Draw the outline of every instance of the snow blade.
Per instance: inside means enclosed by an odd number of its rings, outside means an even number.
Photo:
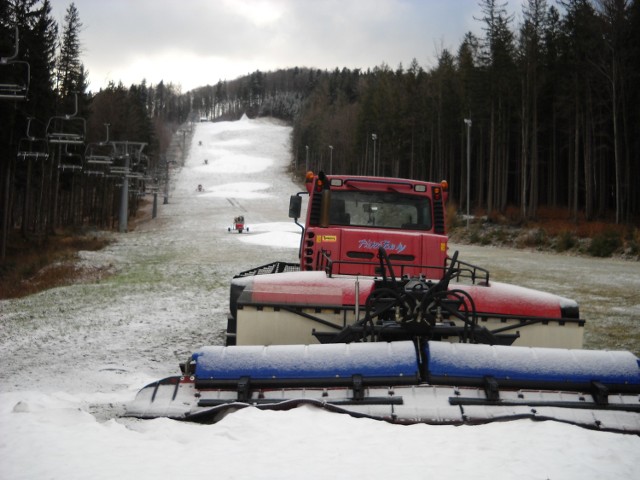
[[[418,423],[460,425],[529,418],[535,420],[553,420],[605,431],[640,434],[640,360],[628,352],[610,352],[457,344],[430,341],[418,350],[412,341],[383,343],[232,347],[206,347],[195,353],[183,376],[167,378],[145,386],[128,407],[126,416],[145,418],[165,417],[213,424],[232,411],[250,406],[262,409],[284,410],[303,405],[312,405],[335,412],[404,424]]]

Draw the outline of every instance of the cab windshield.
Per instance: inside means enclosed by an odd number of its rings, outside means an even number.
[[[328,222],[332,225],[370,227],[415,230],[428,230],[432,229],[431,204],[429,197],[415,195],[411,195],[394,192],[378,192],[331,190],[330,218]]]

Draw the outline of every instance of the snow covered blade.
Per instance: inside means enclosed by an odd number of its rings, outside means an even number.
[[[395,423],[474,424],[525,418],[565,422],[588,428],[624,433],[640,434],[640,360],[629,352],[593,351],[428,342],[423,345],[403,341],[395,342],[312,345],[205,347],[193,355],[183,375],[164,379],[144,387],[127,409],[127,416],[143,418],[167,417],[181,420],[215,422],[231,411],[249,406],[265,409],[289,409],[305,403],[337,412],[383,420]]]

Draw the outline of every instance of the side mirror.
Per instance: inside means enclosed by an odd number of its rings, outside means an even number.
[[[302,198],[297,195],[292,195],[290,198],[289,212],[288,217],[294,219],[300,218],[301,214]]]

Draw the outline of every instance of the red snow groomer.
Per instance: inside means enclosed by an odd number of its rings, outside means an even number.
[[[243,272],[232,279],[226,345],[203,346],[181,365],[182,374],[147,384],[128,407],[126,415],[141,418],[165,417],[213,423],[233,411],[247,406],[282,410],[308,404],[331,411],[397,423],[474,424],[515,419],[556,420],[595,429],[640,434],[640,360],[631,353],[581,350],[584,326],[575,301],[539,291],[490,281],[489,271],[458,260],[458,253],[448,256],[445,217],[447,184],[402,179],[321,174],[307,176],[307,190],[291,197],[289,215],[302,229],[299,263],[275,262]],[[305,225],[298,224],[303,194],[309,196]]]
[[[238,233],[242,233],[244,230],[249,231],[249,227],[245,227],[245,223],[244,216],[241,215],[234,218],[233,225],[227,228],[230,233],[233,230],[237,231]]]
[[[291,197],[289,215],[303,229],[298,264],[275,262],[240,273],[232,280],[227,335],[227,345],[309,344],[342,342],[407,340],[417,336],[429,340],[527,346],[582,348],[584,325],[576,302],[553,294],[492,281],[487,270],[458,260],[458,254],[448,255],[448,240],[445,220],[447,184],[395,178],[321,174],[307,176],[306,191]],[[309,195],[305,225],[298,223],[303,195]]]

